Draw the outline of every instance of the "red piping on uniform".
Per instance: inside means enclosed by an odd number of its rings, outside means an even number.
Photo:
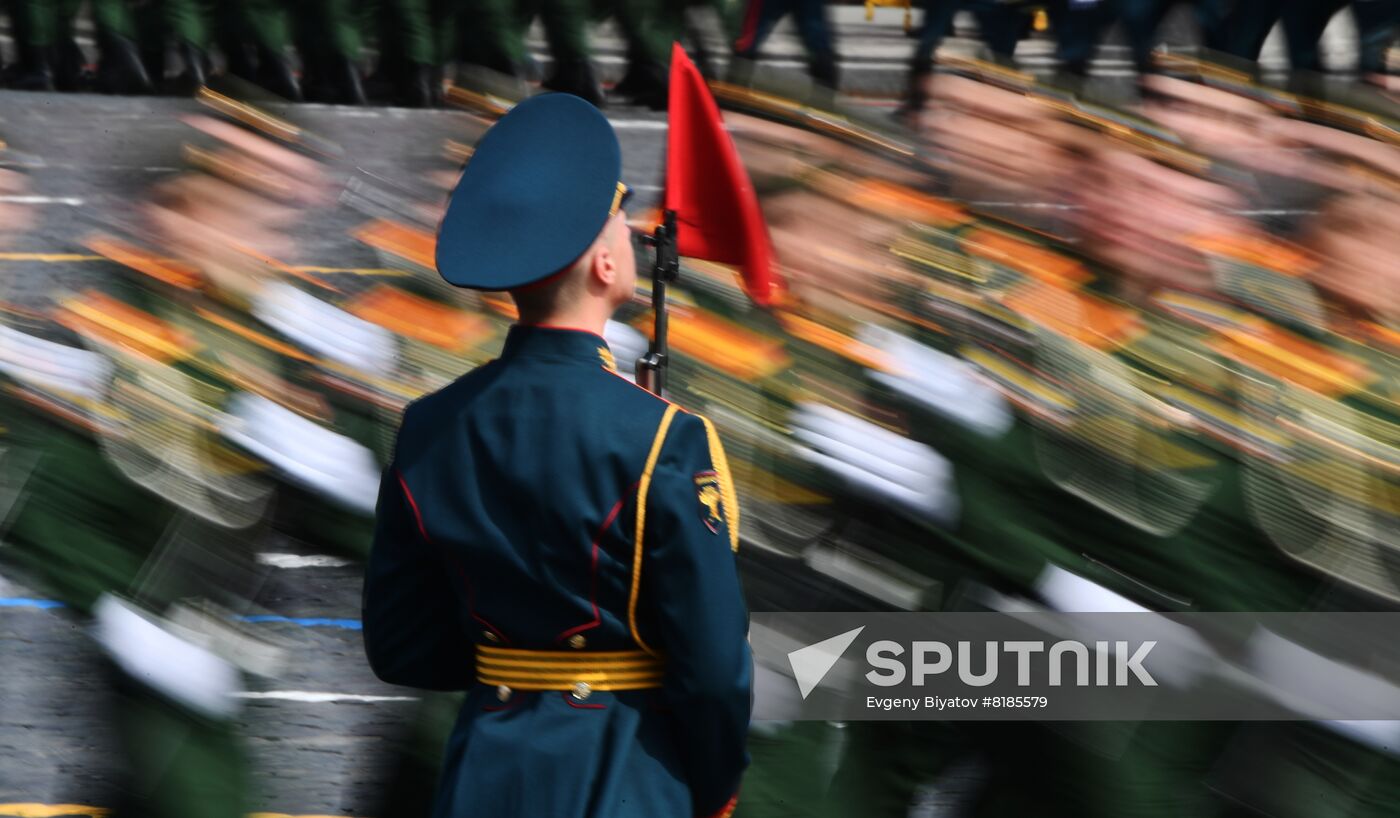
[[[757,32],[758,21],[763,0],[750,0],[745,15],[740,35],[735,44],[736,51],[742,52],[750,48]]]
[[[510,641],[501,630],[486,620],[475,611],[475,590],[464,568],[455,555],[450,558],[459,575],[461,580],[467,591],[468,599],[468,607],[470,616],[497,636],[503,644],[510,644]]]
[[[579,704],[573,701],[571,692],[561,692],[561,695],[566,703],[571,707],[577,709],[606,709],[606,705],[598,704]]]
[[[737,806],[739,796],[737,792],[716,812],[711,814],[708,818],[726,818],[730,817]]]
[[[639,483],[634,483],[614,505],[595,535],[592,542],[590,584],[590,600],[593,612],[593,619],[589,622],[564,631],[556,637],[556,642],[562,641],[573,635],[596,627],[601,623],[600,614],[597,598],[597,576],[599,557],[599,544],[603,535],[612,524],[621,510],[627,498]]]
[[[432,542],[426,531],[420,510],[401,472],[396,469],[395,473],[412,510],[420,532],[425,541]]]
[[[497,628],[476,613],[474,609],[475,597],[474,589],[464,568],[455,555],[447,549],[442,549],[458,573],[461,580],[467,591],[469,612],[471,616],[498,636],[504,644],[510,644],[510,640]],[[420,533],[426,542],[434,544],[427,532],[418,506],[401,472],[396,469],[395,473],[414,514]]]

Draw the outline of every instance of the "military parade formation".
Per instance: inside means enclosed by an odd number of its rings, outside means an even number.
[[[346,2],[339,0],[300,4],[261,0],[209,4],[196,0],[144,3],[108,0],[91,4],[95,49],[84,50],[77,37],[80,3],[49,0],[22,0],[7,4],[17,53],[0,78],[0,87],[38,91],[95,91],[114,94],[193,93],[217,70],[241,78],[285,99],[363,106],[370,101],[416,107],[441,106],[445,74],[452,66],[475,67],[511,77],[528,77],[539,69],[525,47],[525,33],[537,18],[547,33],[551,66],[542,86],[602,104],[604,96],[591,57],[588,28],[599,20],[614,19],[628,41],[628,73],[612,92],[638,104],[664,107],[669,43],[686,35],[685,4],[647,0],[547,0],[512,2],[506,0]],[[363,69],[372,54],[372,71]]]
[[[92,3],[99,52],[94,73],[74,38],[77,4],[30,0],[9,5],[20,52],[5,77],[11,89],[192,94],[178,165],[124,212],[103,213],[63,251],[90,254],[101,271],[67,287],[29,288],[0,270],[0,523],[5,573],[24,577],[90,626],[116,706],[109,714],[133,780],[118,816],[245,816],[258,790],[235,719],[248,676],[276,677],[296,649],[247,624],[266,576],[252,545],[275,535],[367,566],[365,624],[370,663],[385,681],[427,689],[378,815],[906,816],[924,794],[973,774],[952,815],[1375,818],[1400,814],[1400,736],[1392,722],[751,722],[744,773],[738,672],[661,705],[685,712],[681,759],[656,750],[648,696],[694,652],[740,665],[732,617],[748,610],[1176,612],[1400,611],[1400,108],[1382,86],[1324,81],[1316,43],[1338,2],[1195,2],[1207,55],[1153,51],[1165,2],[1007,4],[927,0],[904,106],[878,118],[840,99],[837,46],[821,3],[759,0],[721,12],[739,59],[710,85],[757,192],[783,288],[761,307],[730,266],[684,258],[670,292],[668,401],[625,383],[656,333],[645,279],[593,335],[555,326],[560,304],[534,290],[617,220],[649,234],[662,215],[634,210],[596,109],[555,111],[568,130],[530,155],[529,112],[620,97],[664,109],[670,42],[689,38],[685,3],[318,3]],[[393,182],[354,167],[334,138],[299,124],[297,106],[264,103],[257,86],[287,100],[456,106],[463,126],[429,174]],[[795,14],[818,93],[800,100],[757,85],[744,67],[786,13]],[[1093,99],[1075,78],[1117,14],[1142,75],[1130,106]],[[317,214],[347,204],[363,216],[350,235],[381,261],[373,270],[317,266],[303,234]],[[0,145],[0,251],[43,216],[24,202],[42,145]],[[551,68],[529,100],[444,74],[464,64],[529,77],[524,31],[538,16],[548,36]],[[1358,74],[1383,86],[1397,19],[1394,0],[1357,0]],[[627,77],[606,95],[591,65],[586,22],[613,15],[629,42]],[[386,544],[428,551],[454,541],[494,573],[465,593]],[[1048,13],[1064,75],[1038,81],[1010,58],[1040,9]],[[988,59],[933,58],[960,10],[974,11]],[[1273,23],[1282,22],[1293,73],[1284,83],[1264,83],[1254,62]],[[596,651],[599,685],[556,684],[547,670]],[[560,599],[547,598],[508,547],[530,537]],[[426,431],[467,410],[480,434],[443,444]],[[550,218],[537,237],[496,213],[500,201]],[[558,771],[522,785],[510,742]],[[573,716],[603,706],[644,715],[586,727]],[[457,183],[464,166],[497,198],[474,203]],[[576,390],[543,415],[535,404],[559,381]],[[498,469],[483,482],[442,449]],[[664,544],[640,580],[643,533]],[[652,506],[621,473],[656,480]],[[478,392],[507,395],[495,409],[466,401]],[[574,161],[542,170],[531,156],[563,154]],[[528,729],[510,717],[539,702]],[[727,597],[736,564],[744,599]]]
[[[80,45],[78,20],[82,4],[73,0],[14,0],[7,5],[16,54],[0,75],[0,87],[40,91],[95,91],[112,94],[193,93],[215,72],[239,77],[283,99],[354,105],[377,103],[421,107],[444,105],[443,88],[456,75],[485,70],[504,77],[539,81],[545,89],[575,94],[599,106],[608,99],[664,109],[670,42],[687,42],[708,77],[720,71],[714,40],[732,44],[726,78],[744,85],[776,25],[791,16],[806,51],[809,74],[818,86],[840,89],[840,51],[828,4],[820,0],[480,0],[285,3],[268,0],[233,2],[96,0],[91,6],[92,47]],[[1068,76],[1086,76],[1095,50],[1112,27],[1120,27],[1139,73],[1154,71],[1152,53],[1162,40],[1161,25],[1175,2],[1165,0],[920,0],[922,22],[905,26],[916,41],[909,64],[909,97],[916,104],[937,48],[952,34],[955,15],[966,12],[975,19],[977,34],[994,59],[1012,64],[1017,46],[1037,28],[1048,28],[1055,40],[1059,70]],[[1386,59],[1400,24],[1400,2],[1387,0],[1192,0],[1197,40],[1206,48],[1247,61],[1258,60],[1269,32],[1277,26],[1283,33],[1290,67],[1315,73],[1325,70],[1320,43],[1331,18],[1349,8],[1358,37],[1356,71],[1359,75],[1392,75]],[[594,58],[588,29],[601,21],[612,21],[625,42],[626,73],[605,91]],[[548,63],[537,61],[526,47],[525,34],[538,20],[548,43]]]

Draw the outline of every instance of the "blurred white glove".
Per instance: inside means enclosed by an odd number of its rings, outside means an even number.
[[[1364,706],[1373,711],[1400,712],[1400,689],[1374,672],[1331,659],[1261,627],[1249,640],[1245,662],[1247,670],[1267,684],[1270,695],[1278,702],[1306,715],[1334,709],[1338,700],[1347,700],[1352,707]],[[1389,755],[1400,756],[1400,720],[1322,720],[1316,724]]]
[[[289,338],[326,359],[375,375],[386,375],[392,371],[397,355],[397,346],[392,332],[319,299],[285,282],[274,282],[265,286],[256,298],[252,311],[254,315]]]
[[[195,711],[217,719],[226,719],[233,716],[240,704],[235,695],[243,690],[241,674],[236,667],[203,647],[176,635],[157,618],[140,612],[133,606],[110,594],[103,594],[94,606],[95,628],[94,636],[102,647],[129,676]]]
[[[113,366],[110,360],[98,353],[32,336],[5,326],[0,326],[0,370],[19,381],[93,400],[99,399],[105,391]]]
[[[791,420],[794,438],[803,445],[795,448],[798,456],[842,478],[853,488],[867,496],[890,503],[903,509],[947,523],[956,519],[960,503],[952,484],[952,465],[930,447],[903,437],[868,421],[820,404],[805,403],[797,405]]]
[[[922,406],[984,436],[999,437],[1010,429],[1014,419],[1011,409],[996,390],[976,375],[976,369],[963,360],[945,354],[884,328],[867,324],[857,333],[860,341],[883,351],[894,365],[894,373],[871,372],[873,379]]]
[[[1192,628],[1169,619],[1093,581],[1053,564],[1048,564],[1035,582],[1037,592],[1050,608],[1063,613],[1112,613],[1139,614],[1134,618],[1119,621],[1129,624],[1133,641],[1154,641],[1152,674],[1164,683],[1177,688],[1189,688],[1199,683],[1221,661],[1216,651]],[[1072,618],[1063,636],[1085,642],[1102,639],[1105,634],[1077,630]]]
[[[271,464],[297,482],[334,500],[347,508],[365,514],[373,514],[377,498],[380,472],[370,450],[349,438],[322,426],[268,399],[249,393],[239,393],[230,400],[227,414],[221,418],[221,432],[230,440]]]

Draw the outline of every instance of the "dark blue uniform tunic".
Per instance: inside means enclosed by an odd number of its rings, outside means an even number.
[[[437,690],[467,690],[466,701],[448,745],[434,814],[439,818],[617,818],[727,814],[747,760],[744,746],[750,707],[751,659],[746,639],[747,616],[736,572],[738,510],[724,455],[711,424],[634,385],[617,374],[603,338],[578,330],[516,325],[500,357],[409,406],[380,489],[376,535],[367,571],[363,613],[366,648],[373,670],[387,682]],[[490,657],[537,650],[545,676],[552,664],[634,654],[655,663],[654,687],[531,690],[495,683],[498,673],[534,674],[535,660],[492,662]]]

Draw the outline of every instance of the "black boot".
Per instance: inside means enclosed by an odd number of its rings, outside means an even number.
[[[90,85],[92,78],[91,73],[87,70],[86,57],[74,39],[68,38],[59,43],[56,47],[54,68],[55,84],[58,90],[67,92],[82,91]]]
[[[752,56],[741,56],[737,54],[732,54],[729,60],[724,79],[725,83],[743,88],[751,87],[756,67],[756,62]]]
[[[368,98],[376,102],[387,101],[397,101],[403,96],[410,72],[408,64],[394,51],[382,51],[373,71],[362,81],[362,86]]]
[[[181,95],[192,95],[196,93],[207,84],[208,63],[207,57],[203,51],[189,42],[180,43],[179,53],[184,66],[184,71],[176,80],[175,88],[177,93]]]
[[[809,73],[815,83],[833,92],[838,89],[839,81],[839,73],[836,53],[812,54],[809,65]]]
[[[338,55],[330,60],[330,78],[335,88],[336,104],[360,106],[368,105],[368,101],[364,92],[358,66],[355,61],[346,56]]]
[[[627,57],[627,70],[622,79],[610,89],[610,94],[630,97],[639,90],[645,79],[643,75],[645,71],[645,60],[640,55],[629,50]]]
[[[228,74],[258,85],[258,62],[254,48],[250,43],[237,39],[220,40],[219,48],[225,56],[225,69]]]
[[[580,58],[556,64],[551,75],[542,85],[546,90],[573,94],[598,107],[603,107],[605,103],[602,91],[591,64],[587,59]]]
[[[654,62],[632,62],[626,77],[612,90],[617,94],[627,97],[635,104],[658,111],[667,108],[669,92],[668,74],[661,65]]]
[[[906,95],[896,110],[894,115],[898,119],[906,119],[914,116],[923,110],[927,102],[926,83],[932,72],[932,66],[926,61],[921,60],[916,64],[911,66],[907,91]]]
[[[404,107],[417,108],[433,107],[434,103],[433,87],[434,69],[429,65],[414,63],[405,71],[395,96],[396,103]]]
[[[300,102],[303,98],[302,91],[287,54],[277,52],[264,47],[259,47],[255,83],[278,96],[293,102]]]
[[[37,91],[52,91],[56,88],[52,66],[51,55],[52,49],[48,47],[25,46],[21,48],[21,58],[16,71],[7,83],[9,87],[16,90]]]
[[[101,37],[101,54],[97,70],[96,83],[97,89],[103,93],[131,95],[151,94],[154,89],[134,43],[129,39],[113,35]]]
[[[139,53],[140,59],[148,77],[151,81],[156,93],[163,94],[172,93],[169,81],[166,75],[166,51],[163,45],[154,45],[145,43],[140,46]]]

